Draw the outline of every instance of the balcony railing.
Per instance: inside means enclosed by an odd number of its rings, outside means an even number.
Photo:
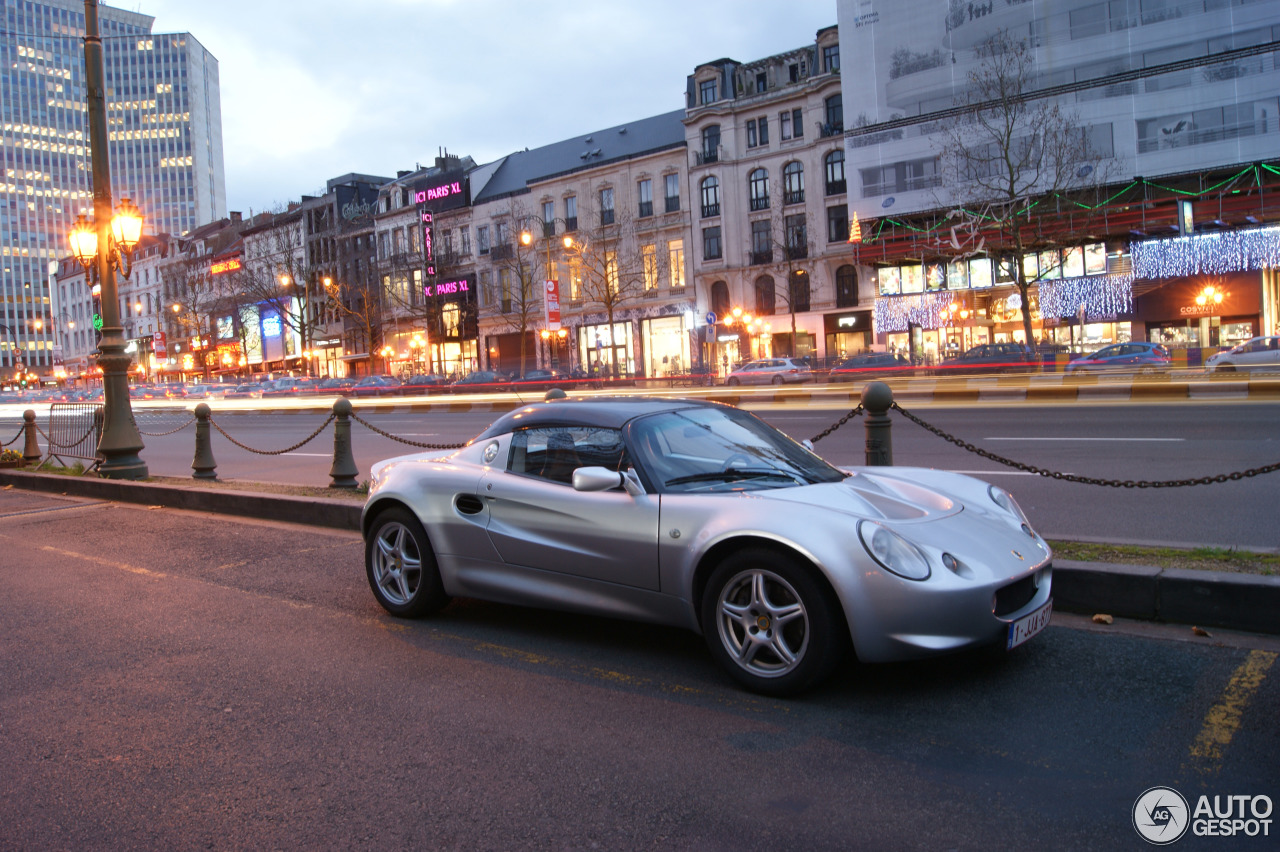
[[[719,202],[712,204],[703,204],[701,208],[701,214],[703,218],[719,216],[721,211]]]
[[[804,190],[797,190],[795,191],[786,191],[784,194],[784,204],[789,205],[803,203],[804,201]]]
[[[759,265],[772,263],[774,258],[774,253],[772,249],[765,249],[763,250],[753,250],[750,255],[752,265]]]
[[[786,257],[790,260],[798,260],[808,258],[808,249],[807,245],[799,245],[795,246],[786,246]]]
[[[504,260],[512,258],[514,253],[512,245],[508,244],[493,245],[490,252],[490,258],[497,260]]]
[[[696,152],[696,161],[697,165],[705,165],[719,162],[718,151],[714,150],[703,151]]]
[[[764,197],[752,197],[750,200],[750,211],[756,211],[767,210],[770,206],[770,199],[766,196]]]
[[[828,196],[847,193],[847,181],[842,179],[843,180],[831,181],[826,182],[826,194]]]
[[[680,204],[680,197],[678,196],[669,196],[665,197],[665,208],[664,212],[669,213],[677,212],[681,209]]]
[[[640,218],[644,218],[652,216],[654,211],[652,201],[643,201],[639,203],[639,207],[638,214]]]

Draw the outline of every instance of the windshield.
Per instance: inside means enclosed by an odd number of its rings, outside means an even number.
[[[692,408],[652,415],[638,419],[629,426],[628,435],[635,456],[658,492],[716,492],[753,490],[840,481],[846,475],[814,454],[752,415],[733,408]]]

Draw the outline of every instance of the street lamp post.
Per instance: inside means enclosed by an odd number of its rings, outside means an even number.
[[[85,65],[94,206],[94,220],[91,226],[80,216],[72,233],[72,249],[86,270],[95,265],[101,288],[102,337],[98,347],[97,361],[103,372],[104,410],[102,431],[97,451],[102,460],[99,472],[102,477],[121,479],[145,479],[149,470],[139,455],[144,446],[132,412],[128,390],[128,369],[131,358],[126,352],[120,318],[114,267],[118,264],[127,277],[128,255],[140,237],[142,221],[140,211],[124,198],[113,221],[111,195],[102,43],[99,34],[97,0],[85,0]]]
[[[553,273],[552,246],[552,238],[556,223],[562,223],[569,231],[569,223],[565,220],[557,217],[550,220],[546,220],[537,216],[529,216],[524,219],[540,222],[543,226],[543,234],[542,239],[546,248],[546,274],[551,277]],[[549,339],[553,333],[563,342],[568,335],[563,328],[554,329],[544,328],[541,335],[544,341],[548,341],[547,350],[548,363],[551,355]],[[519,238],[522,245],[531,246],[534,241],[533,232],[527,229],[522,229]],[[573,248],[574,242],[573,237],[566,232],[563,237],[562,242],[565,249]],[[547,292],[544,284],[543,292],[544,308],[546,304]],[[570,360],[572,370],[572,346]]]

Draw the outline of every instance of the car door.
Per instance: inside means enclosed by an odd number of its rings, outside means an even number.
[[[506,469],[493,468],[481,479],[480,493],[489,506],[488,536],[506,564],[533,569],[574,575],[649,590],[658,590],[658,495],[633,496],[621,489],[580,493],[571,486],[572,471],[581,466],[601,466],[616,470],[629,464],[619,431],[592,427],[538,427],[514,433]]]

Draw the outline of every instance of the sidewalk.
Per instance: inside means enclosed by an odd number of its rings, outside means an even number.
[[[1054,562],[1054,605],[1057,610],[1086,614],[1103,613],[1114,616],[1274,634],[1280,634],[1280,577],[1208,571],[1060,560]],[[332,497],[297,497],[228,487],[208,488],[197,483],[178,485],[0,470],[0,486],[83,497],[358,531],[363,502],[348,494]]]

